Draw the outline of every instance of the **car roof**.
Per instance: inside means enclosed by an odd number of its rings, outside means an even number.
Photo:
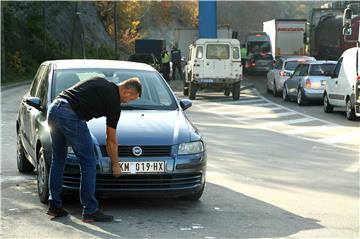
[[[133,70],[152,71],[156,71],[155,69],[150,66],[146,64],[127,61],[107,60],[84,59],[73,59],[69,60],[61,60],[47,61],[42,64],[52,64],[54,65],[54,69],[69,69],[94,68],[117,69],[128,69]]]
[[[309,62],[309,64],[337,64],[337,61],[332,61],[328,60],[330,61],[326,60],[318,60],[314,62]]]
[[[283,58],[286,61],[295,61],[300,59],[309,60],[317,60],[313,57],[305,56],[282,56],[279,58]]]

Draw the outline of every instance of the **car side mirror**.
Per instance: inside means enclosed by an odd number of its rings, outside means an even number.
[[[184,111],[192,106],[192,101],[187,99],[183,99],[181,100],[180,101],[180,105]]]
[[[26,103],[31,106],[41,111],[43,111],[43,107],[42,109],[41,104],[42,103],[40,98],[36,97],[30,97],[26,98]]]

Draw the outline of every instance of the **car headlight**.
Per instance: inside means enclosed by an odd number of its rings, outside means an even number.
[[[197,142],[192,142],[184,143],[180,144],[179,147],[178,154],[181,155],[190,154],[194,154],[199,153],[204,151],[204,147],[202,142],[200,141],[195,141]]]

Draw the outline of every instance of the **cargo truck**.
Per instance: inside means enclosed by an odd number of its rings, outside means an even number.
[[[161,39],[139,39],[135,41],[135,53],[142,53],[155,54],[153,55],[157,58],[158,62],[161,62],[161,54],[164,48],[165,50],[166,46],[166,41]]]
[[[269,21],[263,22],[263,32],[266,32],[270,38],[272,50],[271,51],[274,58],[278,58],[279,56],[300,55],[306,55],[304,40],[304,35],[306,31],[307,20],[303,19],[274,19]]]

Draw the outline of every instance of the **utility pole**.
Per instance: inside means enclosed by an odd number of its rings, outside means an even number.
[[[115,50],[116,56],[118,52],[117,37],[117,1],[114,1],[114,42]]]
[[[78,2],[75,2],[75,8],[73,20],[72,32],[71,36],[71,40],[70,53],[72,59],[73,57],[74,46],[74,42],[75,26],[76,22],[78,15],[77,16],[78,8]]]

